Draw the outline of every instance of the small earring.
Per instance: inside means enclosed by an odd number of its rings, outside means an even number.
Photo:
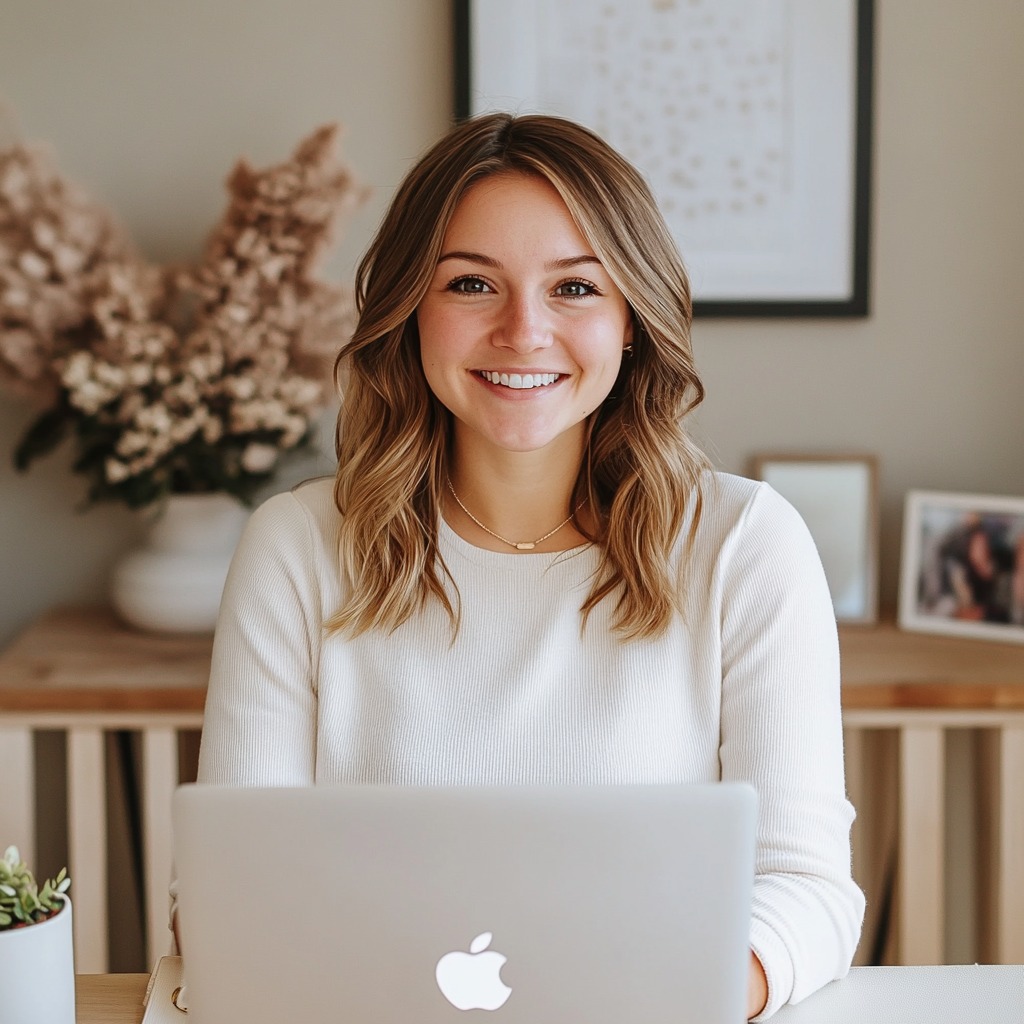
[[[634,350],[634,346],[632,342],[623,347],[623,353],[625,356],[632,357]]]

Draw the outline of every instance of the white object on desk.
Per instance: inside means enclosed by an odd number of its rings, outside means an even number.
[[[797,1005],[783,1007],[771,1020],[773,1024],[1016,1024],[1024,1019],[1024,966],[968,966],[872,967],[853,968],[847,978],[832,983]]]
[[[168,955],[160,958],[150,978],[144,1001],[146,1009],[141,1024],[181,1024],[188,1019],[180,997],[184,983],[182,960],[179,956]]]
[[[52,917],[29,926],[0,930],[0,1024],[75,1024],[75,970],[72,939],[72,908],[70,899],[65,896],[63,908]]]

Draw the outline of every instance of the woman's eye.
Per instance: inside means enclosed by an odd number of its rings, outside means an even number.
[[[447,290],[460,294],[482,294],[491,290],[486,282],[482,278],[469,276],[455,279],[448,284]]]
[[[574,280],[561,283],[555,290],[555,294],[560,297],[575,298],[580,298],[595,294],[597,293],[596,287],[590,283],[580,280]]]

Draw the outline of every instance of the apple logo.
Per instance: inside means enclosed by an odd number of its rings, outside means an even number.
[[[500,978],[500,971],[507,958],[495,950],[486,951],[492,939],[492,933],[486,932],[477,936],[470,945],[470,952],[456,951],[450,952],[441,957],[437,964],[435,973],[438,986],[446,999],[459,1010],[481,1009],[490,1011],[498,1009],[505,1003],[512,991]]]

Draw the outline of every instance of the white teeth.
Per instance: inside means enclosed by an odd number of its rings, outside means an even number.
[[[528,374],[520,374],[516,373],[510,374],[487,371],[481,371],[481,376],[491,383],[500,385],[514,389],[529,389],[545,386],[553,383],[559,379],[560,374],[554,373]]]

